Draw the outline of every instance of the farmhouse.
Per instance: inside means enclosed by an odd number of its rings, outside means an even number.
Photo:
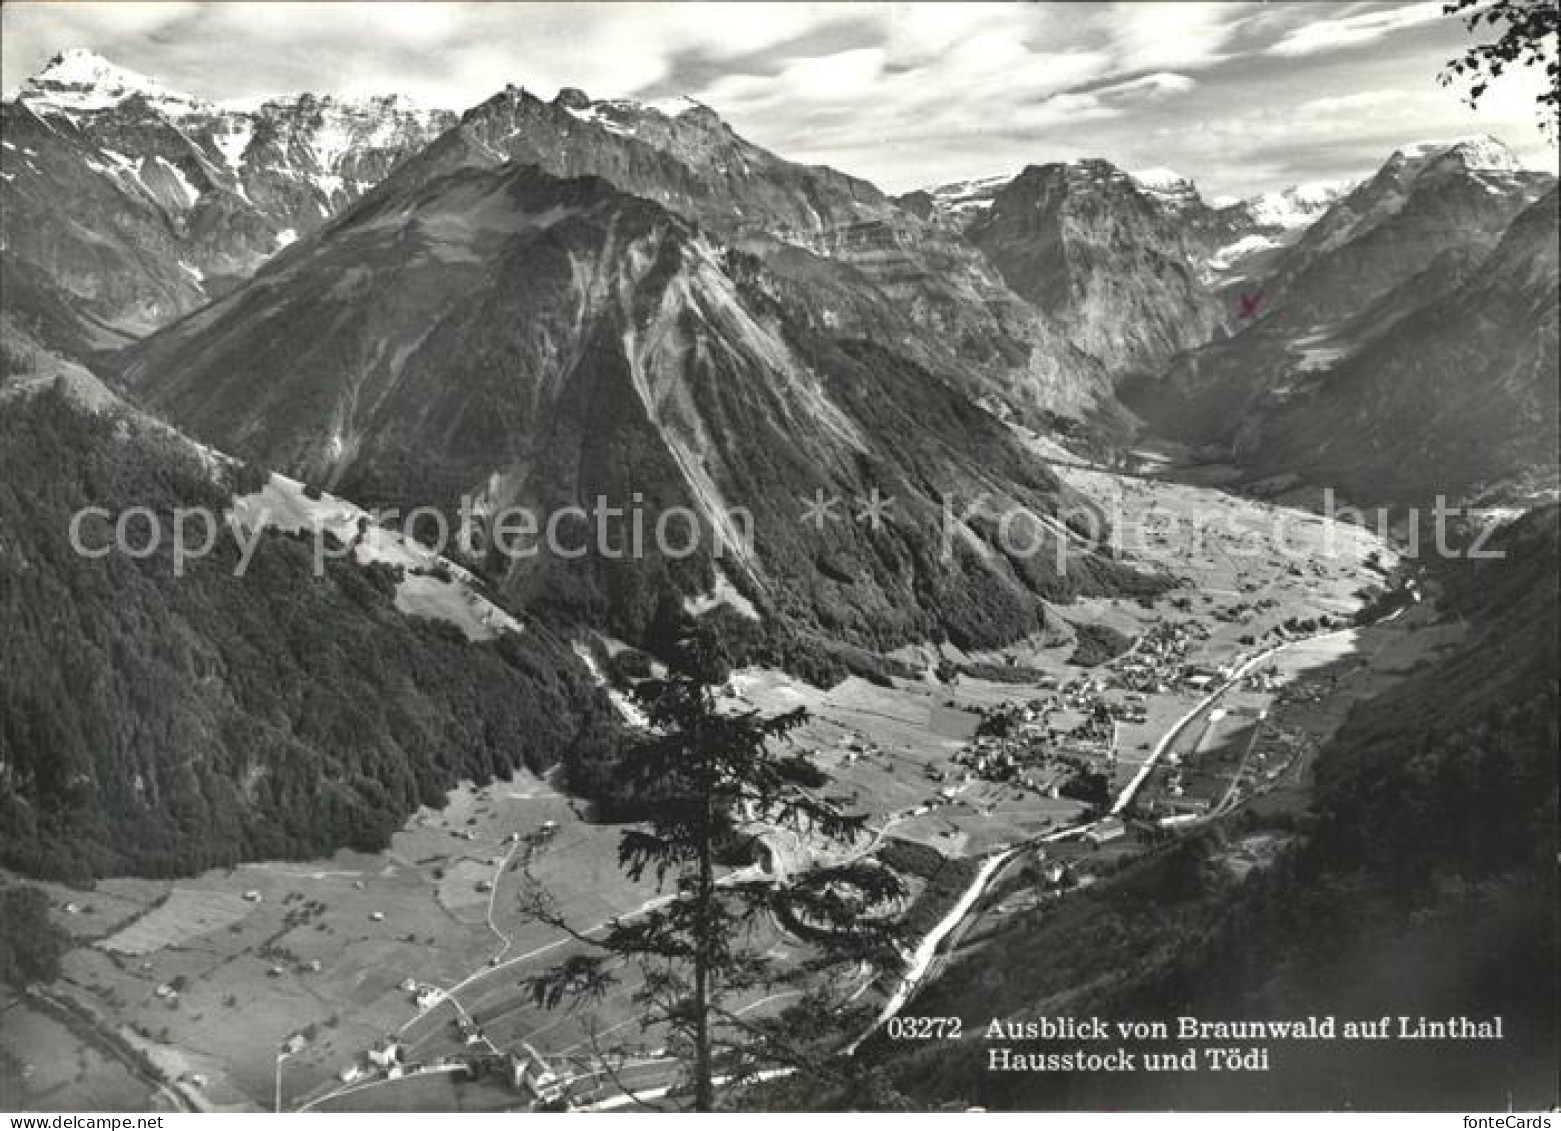
[[[528,1091],[544,1102],[553,1102],[562,1094],[558,1076],[535,1055],[519,1056],[512,1053],[510,1057],[511,1084],[518,1090]]]
[[[1085,834],[1086,839],[1097,845],[1108,843],[1121,839],[1126,833],[1126,828],[1121,819],[1113,816],[1107,816]]]

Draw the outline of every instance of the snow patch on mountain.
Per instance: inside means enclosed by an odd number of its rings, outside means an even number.
[[[313,175],[312,180],[315,185],[328,199],[333,198],[338,193],[343,191],[345,182],[341,175],[320,173]]]
[[[1140,186],[1150,190],[1167,191],[1178,191],[1191,185],[1191,181],[1172,169],[1161,167],[1139,171],[1135,171],[1130,174]]]
[[[1207,261],[1208,269],[1221,274],[1235,267],[1242,260],[1252,255],[1281,246],[1281,241],[1259,233],[1250,233],[1229,244],[1218,249]]]
[[[254,131],[253,122],[246,117],[235,117],[227,120],[222,129],[213,131],[213,140],[228,167],[237,173],[244,165],[244,154],[253,136]]]
[[[1260,195],[1246,201],[1245,206],[1254,224],[1260,227],[1281,229],[1286,231],[1306,227],[1354,187],[1354,183],[1347,181],[1315,181]]]
[[[620,118],[613,116],[610,109],[602,104],[593,104],[583,108],[567,105],[563,107],[573,118],[584,123],[600,127],[611,133],[621,136],[635,136],[635,129]]]
[[[997,193],[1014,179],[1010,173],[953,182],[930,189],[927,194],[932,198],[935,211],[942,215],[961,221],[969,220],[973,215],[989,210]]]
[[[184,198],[184,204],[186,208],[192,207],[200,197],[201,193],[190,181],[179,167],[160,155],[155,158],[156,164],[168,174]]]
[[[1311,327],[1307,334],[1291,339],[1287,344],[1287,349],[1295,359],[1295,370],[1300,373],[1311,373],[1328,369],[1351,354],[1350,344],[1335,337],[1335,331],[1333,327],[1319,325]]]

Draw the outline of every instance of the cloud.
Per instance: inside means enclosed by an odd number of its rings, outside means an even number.
[[[10,88],[64,46],[85,46],[171,85],[214,100],[302,90],[349,95],[401,91],[428,105],[464,109],[512,82],[547,98],[567,84],[597,97],[696,97],[752,140],[796,160],[832,164],[896,191],[1081,156],[1103,156],[1131,169],[1171,165],[1212,193],[1246,193],[1297,181],[1366,173],[1405,138],[1495,132],[1530,160],[1548,158],[1533,121],[1532,82],[1520,76],[1493,87],[1477,113],[1433,80],[1464,42],[1460,21],[1440,18],[1437,2],[1105,3],[942,3],[564,4],[540,3],[75,3],[0,4],[0,67]]]
[[[1181,2],[1173,4],[1147,3],[1119,3],[1111,5],[1107,15],[1112,43],[1123,70],[1131,71],[1196,68],[1217,62],[1225,57],[1222,51],[1235,35],[1250,4]]]
[[[817,99],[834,101],[855,99],[870,95],[874,87],[882,78],[884,51],[879,48],[867,48],[799,60],[788,69],[788,80]]]
[[[1334,116],[1375,111],[1392,105],[1403,105],[1405,101],[1415,97],[1414,93],[1400,89],[1372,89],[1339,96],[1331,96],[1308,100],[1297,106],[1297,113],[1302,116]]]
[[[1196,80],[1188,76],[1170,72],[1158,72],[1098,89],[1094,92],[1100,97],[1122,101],[1157,101],[1178,94],[1187,93],[1197,85]]]
[[[1268,48],[1268,54],[1289,57],[1296,57],[1341,50],[1373,43],[1394,32],[1447,18],[1439,0],[1430,0],[1398,8],[1364,12],[1340,18],[1314,21],[1293,29]]]

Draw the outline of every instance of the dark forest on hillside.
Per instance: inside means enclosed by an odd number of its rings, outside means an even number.
[[[243,579],[232,576],[239,551],[230,537],[174,579],[166,536],[158,553],[139,561],[119,553],[89,561],[71,550],[67,523],[78,507],[150,507],[168,523],[173,507],[225,507],[229,494],[180,440],[132,419],[89,415],[52,392],[9,405],[0,419],[0,587],[7,630],[0,646],[4,670],[0,743],[0,862],[29,874],[82,878],[109,873],[182,874],[249,858],[318,856],[340,847],[380,848],[418,805],[440,805],[445,792],[464,778],[484,782],[523,766],[539,772],[608,738],[606,701],[566,644],[540,626],[484,644],[469,644],[454,627],[405,616],[393,607],[391,570],[332,561],[324,577],[311,577],[308,541],[266,534]]]

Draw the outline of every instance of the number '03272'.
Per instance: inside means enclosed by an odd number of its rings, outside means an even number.
[[[900,1041],[925,1040],[951,1040],[960,1038],[962,1030],[962,1020],[957,1017],[913,1016],[895,1016],[886,1023],[886,1034],[890,1039]]]

